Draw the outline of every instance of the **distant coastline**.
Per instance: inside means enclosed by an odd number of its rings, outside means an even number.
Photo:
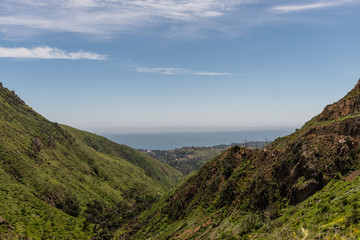
[[[132,134],[101,134],[104,136],[117,143],[124,144],[137,149],[150,150],[169,150],[182,147],[196,146],[205,147],[223,144],[242,143],[245,139],[248,141],[266,141],[264,140],[272,141],[278,137],[281,137],[290,134],[293,130],[289,129],[285,130],[251,131],[225,132],[213,132],[191,133],[154,133],[138,134],[140,133]]]

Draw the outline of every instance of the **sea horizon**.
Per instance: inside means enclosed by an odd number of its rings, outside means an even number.
[[[208,147],[223,144],[229,145],[233,143],[243,143],[244,140],[249,141],[274,141],[276,138],[285,136],[294,131],[286,128],[282,130],[249,131],[213,132],[189,132],[167,133],[140,133],[100,134],[103,136],[117,143],[126,145],[136,149],[151,150],[169,150],[184,147]]]

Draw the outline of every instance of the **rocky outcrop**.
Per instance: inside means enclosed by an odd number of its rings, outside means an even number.
[[[318,119],[320,120],[318,121],[326,121],[339,119],[350,115],[355,115],[360,113],[360,95],[357,96],[340,100],[340,101],[334,104],[326,106],[324,110],[320,115]]]
[[[319,165],[318,160],[321,155],[317,148],[311,148],[309,149],[304,146],[298,154],[298,161],[296,165],[291,169],[289,178],[290,180],[289,182],[287,196],[293,204],[295,204],[305,200],[307,198],[323,187],[323,178],[322,173],[319,172]]]
[[[323,187],[316,179],[311,179],[307,181],[300,187],[298,188],[292,188],[292,197],[293,203],[298,203],[303,201],[307,198],[311,196]]]
[[[322,113],[319,115],[318,120],[321,121],[326,121],[339,119],[348,116],[360,114],[360,79],[359,81],[356,85],[344,98],[333,104],[326,106]]]
[[[16,103],[14,104],[25,105],[25,102],[17,95],[15,95],[17,94],[13,91],[10,92],[10,98]]]
[[[315,127],[310,127],[309,130],[304,135],[308,136],[313,134],[318,136],[323,135],[337,135],[350,136],[355,138],[359,136],[360,136],[360,117],[353,117],[355,118],[350,118],[340,121],[333,122],[329,124],[317,126]]]
[[[42,144],[41,145],[41,140],[38,138],[34,138],[32,142],[31,149],[35,152],[40,152]]]

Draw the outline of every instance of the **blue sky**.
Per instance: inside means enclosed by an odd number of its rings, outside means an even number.
[[[360,0],[321,1],[317,0],[265,0],[110,0],[0,0],[0,62],[1,80],[7,88],[14,90],[34,109],[50,120],[98,133],[196,132],[201,131],[231,131],[275,129],[295,129],[320,112],[324,106],[340,99],[354,86],[360,76]]]

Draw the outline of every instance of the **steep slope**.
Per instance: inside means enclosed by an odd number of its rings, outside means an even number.
[[[41,239],[88,239],[92,237],[99,237],[105,240],[113,237],[116,231],[163,194],[178,181],[181,175],[178,171],[144,154],[125,146],[118,145],[104,138],[54,123],[50,122],[27,106],[15,93],[0,85],[0,239],[20,238]]]
[[[352,178],[358,175],[360,152],[360,82],[340,101],[326,107],[323,112],[304,125],[301,129],[286,137],[278,139],[269,145],[266,150],[253,150],[236,147],[229,149],[222,155],[214,159],[207,164],[185,182],[179,186],[150,209],[142,214],[139,226],[140,230],[135,234],[135,239],[145,238],[164,239],[170,238],[183,239],[234,239],[249,238],[249,234],[258,233],[259,239],[274,238],[294,239],[287,233],[281,236],[275,234],[276,229],[290,229],[290,233],[299,234],[300,226],[306,231],[305,227],[294,221],[290,227],[284,224],[287,218],[292,218],[297,211],[287,207],[292,205],[305,206],[302,202],[317,192],[321,199],[316,204],[307,199],[309,205],[318,205],[321,200],[320,210],[325,203],[327,191],[337,199],[339,190],[337,186],[342,185],[340,178],[353,172]],[[350,210],[344,207],[342,212],[333,211],[330,215],[327,210],[333,209],[330,203],[321,214],[328,214],[316,223],[329,226],[323,229],[316,225],[312,226],[312,230],[321,228],[320,232],[311,232],[306,234],[317,235],[318,240],[334,234],[341,234],[346,235],[359,225],[356,215],[354,222],[344,221],[336,233],[330,231],[334,225],[333,221],[340,213],[344,217]],[[330,181],[335,181],[327,190],[323,189]],[[351,210],[357,212],[360,208],[356,205]],[[357,191],[356,199],[360,196]]]
[[[77,138],[85,144],[101,153],[118,157],[124,159],[129,162],[143,169],[144,169],[146,175],[157,181],[161,182],[164,186],[168,187],[172,187],[176,183],[182,178],[182,174],[171,167],[167,164],[155,159],[140,151],[134,149],[125,145],[118,144],[104,137],[96,135],[73,128],[65,125],[60,126],[73,134]]]

